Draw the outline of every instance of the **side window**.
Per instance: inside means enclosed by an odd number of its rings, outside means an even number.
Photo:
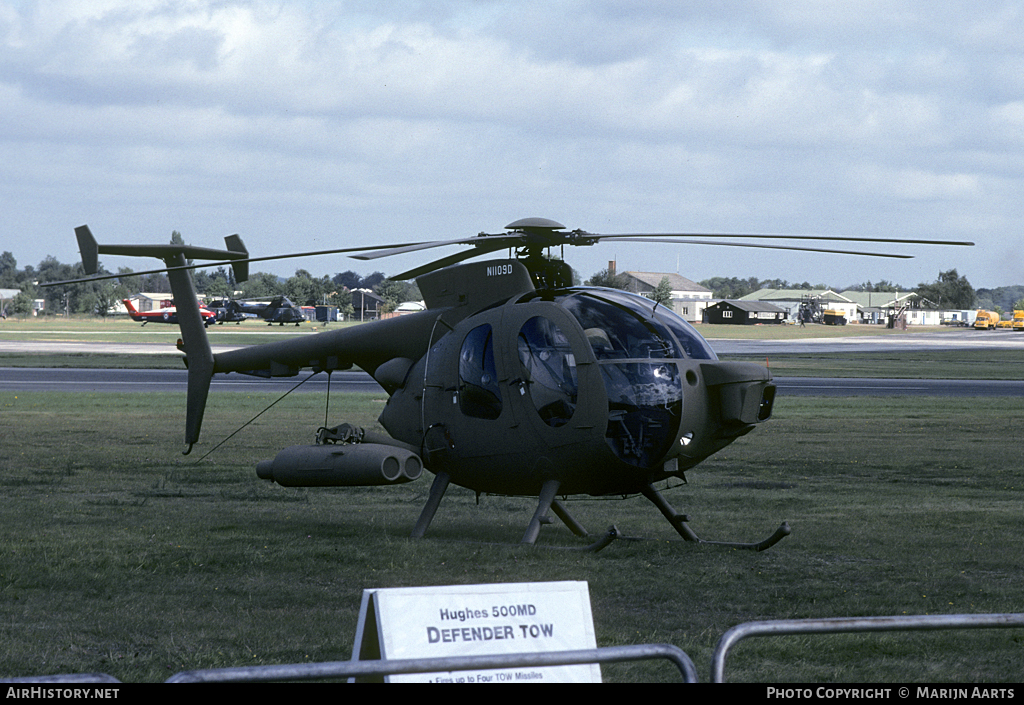
[[[562,426],[570,420],[576,408],[578,392],[576,361],[567,337],[559,327],[547,319],[539,316],[529,319],[521,328],[518,338],[518,351],[523,379],[527,385],[534,405],[543,421],[553,427]]]
[[[466,336],[461,349],[459,361],[459,398],[460,410],[467,416],[485,419],[496,419],[501,415],[502,406],[495,367],[491,325],[481,325],[474,329]]]

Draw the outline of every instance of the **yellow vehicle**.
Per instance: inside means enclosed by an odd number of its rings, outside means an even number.
[[[1016,331],[1024,331],[1024,310],[1014,310],[1013,313],[1012,325],[1012,329]]]
[[[983,310],[979,309],[976,315],[976,319],[974,324],[974,328],[980,330],[994,330],[998,325],[1000,320],[1000,316],[997,312]]]
[[[841,310],[836,310],[830,309],[828,310],[824,310],[822,316],[822,323],[826,325],[847,325],[847,320]]]

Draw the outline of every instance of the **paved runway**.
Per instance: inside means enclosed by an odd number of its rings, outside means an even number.
[[[873,350],[919,350],[1016,349],[1024,352],[1024,333],[1010,330],[976,331],[969,329],[884,335],[868,335],[831,338],[811,338],[796,340],[749,340],[717,338],[704,326],[700,332],[709,334],[708,341],[718,354],[735,354],[857,352]],[[22,352],[31,351],[54,354],[115,354],[128,352],[143,355],[162,354],[179,356],[170,337],[163,342],[145,343],[124,343],[53,341],[0,341],[0,352]],[[234,349],[238,346],[214,346],[215,353]]]
[[[1024,362],[1024,334],[1012,331],[985,331],[959,330],[907,334],[795,340],[791,341],[761,340],[709,339],[715,350],[724,355],[739,354],[766,355],[790,353],[901,351],[992,349],[1019,349]],[[185,391],[186,370],[121,370],[0,368],[0,391],[60,390],[128,392],[149,391]],[[923,395],[978,396],[1024,396],[1024,382],[991,380],[943,380],[800,378],[775,378],[782,396]],[[122,344],[78,342],[0,342],[0,352],[95,353],[179,354],[170,345],[153,343]],[[236,374],[215,376],[212,391],[269,392],[284,393],[306,378],[307,373],[291,378],[262,379]],[[332,374],[331,387],[333,392],[384,392],[371,377],[360,371],[345,371]],[[320,373],[297,389],[307,392],[327,391],[327,376]],[[215,353],[232,348],[214,347]]]
[[[1024,396],[1024,381],[992,380],[959,380],[777,377],[778,394],[784,396]],[[157,391],[186,392],[186,370],[137,370],[0,368],[0,392],[57,391],[132,393]],[[295,377],[265,379],[236,374],[215,376],[211,386],[212,392],[276,393],[282,395],[310,376],[306,373]],[[331,393],[374,392],[385,393],[369,375],[361,371],[341,371],[332,374]],[[319,373],[303,383],[294,391],[326,393],[327,376]]]
[[[884,350],[897,351],[969,350],[974,349],[1014,349],[1024,351],[1024,333],[1010,330],[980,331],[969,329],[959,329],[948,331],[909,333],[905,334],[856,336],[833,338],[812,338],[800,340],[744,340],[708,338],[709,343],[720,354],[754,354],[863,352]]]

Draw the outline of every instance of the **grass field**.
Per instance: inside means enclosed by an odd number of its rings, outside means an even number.
[[[793,524],[793,535],[763,554],[677,543],[669,526],[645,500],[570,500],[570,509],[593,532],[615,523],[626,534],[652,540],[616,543],[596,555],[546,549],[579,544],[560,524],[543,529],[540,548],[515,547],[534,506],[529,500],[449,493],[425,541],[407,539],[429,486],[423,481],[395,488],[294,490],[257,480],[254,463],[275,453],[282,440],[310,433],[322,411],[311,397],[290,398],[200,465],[179,455],[181,396],[20,394],[0,408],[0,498],[5,528],[0,543],[0,675],[103,671],[127,681],[157,681],[185,669],[345,659],[350,655],[361,591],[369,587],[584,579],[589,582],[599,646],[668,641],[687,651],[706,680],[712,650],[725,629],[748,620],[865,615],[1020,611],[1024,600],[1024,549],[1018,537],[1024,501],[1019,448],[1011,440],[1022,419],[1017,400],[885,399],[780,399],[775,419],[691,472],[690,484],[667,492],[705,539],[759,540],[784,519]],[[1015,681],[1024,670],[1024,633],[994,632],[785,638],[742,645],[729,662],[729,681]],[[231,432],[269,400],[242,395],[219,395],[207,414],[206,447]],[[644,681],[675,677],[663,664],[605,666],[606,680]],[[381,401],[365,397],[331,403],[339,417],[368,423]]]
[[[1019,431],[1024,415],[1017,398],[778,398],[773,419],[688,473],[689,484],[665,492],[703,538],[749,541],[765,537],[784,519],[792,524],[794,534],[767,552],[756,553],[682,543],[647,500],[569,500],[568,507],[594,534],[612,524],[640,541],[618,541],[597,555],[552,549],[581,545],[560,523],[543,528],[538,547],[516,546],[535,502],[450,490],[425,540],[407,539],[427,494],[428,480],[393,488],[287,489],[258,480],[253,467],[286,444],[310,441],[323,416],[322,400],[310,395],[289,397],[202,462],[196,459],[273,401],[267,395],[225,394],[211,396],[201,448],[181,457],[183,394],[2,394],[0,407],[0,676],[101,671],[126,681],[159,681],[185,669],[346,659],[351,651],[361,591],[371,587],[563,580],[588,580],[599,646],[667,641],[689,653],[706,681],[713,649],[727,628],[751,620],[873,615],[1024,612],[1024,546],[1019,538],[1024,497]],[[1024,673],[1024,630],[789,637],[743,642],[728,662],[730,682],[1014,682]],[[371,426],[384,401],[373,395],[352,395],[331,401],[332,417]],[[664,663],[605,665],[605,680],[625,682],[673,680],[678,674]]]

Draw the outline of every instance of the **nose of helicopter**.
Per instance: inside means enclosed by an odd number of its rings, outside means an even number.
[[[726,426],[747,426],[767,420],[771,415],[777,386],[772,382],[767,368],[753,363],[716,361],[701,364],[702,373],[712,399],[717,401],[720,409],[722,424]]]

